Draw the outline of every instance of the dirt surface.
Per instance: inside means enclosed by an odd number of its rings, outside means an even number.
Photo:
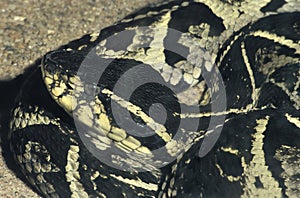
[[[94,32],[110,25],[136,10],[158,0],[114,0],[110,1],[98,0],[89,0],[85,1],[73,0],[67,0],[63,1],[59,0],[46,1],[36,0],[1,0],[0,9],[0,15],[1,19],[0,26],[0,80],[4,80],[11,79],[23,72],[25,68],[30,66],[38,59],[42,57],[45,53],[82,36],[84,34]],[[0,198],[5,197],[39,197],[33,192],[7,168],[6,163],[0,154]]]

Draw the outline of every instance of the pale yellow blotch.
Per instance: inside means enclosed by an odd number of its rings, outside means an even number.
[[[52,164],[43,164],[41,167],[41,171],[44,172],[50,172],[52,170],[51,165]]]
[[[82,82],[80,80],[78,76],[71,76],[73,77],[69,77],[69,82],[74,85],[78,86],[82,86]]]
[[[123,140],[125,138],[123,138],[117,134],[112,133],[108,133],[107,136],[113,140],[118,142]]]
[[[27,124],[26,120],[21,120],[21,122],[20,123],[22,124],[20,124],[21,128],[25,128],[27,125]]]
[[[52,75],[55,83],[59,82],[60,77],[59,74],[56,73]]]
[[[126,153],[132,152],[133,150],[132,149],[121,142],[117,142],[116,145],[117,147]]]
[[[300,128],[300,119],[297,117],[293,117],[287,113],[286,112],[285,116],[289,122],[293,124],[299,128]]]
[[[122,141],[123,144],[130,148],[134,150],[141,146],[141,143],[137,140],[134,138],[130,136],[128,137]]]
[[[205,81],[203,81],[194,86],[192,86],[182,92],[178,93],[176,95],[178,99],[181,104],[194,105],[198,105],[200,99],[204,93],[205,85]]]
[[[169,155],[175,157],[179,155],[181,153],[186,149],[190,148],[191,144],[190,145],[190,140],[185,141],[187,142],[182,142],[181,140],[177,140],[177,141],[172,139],[172,140],[168,142],[165,146],[166,149]]]
[[[127,135],[125,130],[123,130],[123,129],[112,126],[111,130],[111,134],[112,133],[119,136],[123,139],[125,139]]]
[[[75,112],[74,113],[75,117],[76,115],[77,117],[81,122],[90,127],[93,127],[93,114],[91,108],[87,105],[80,105],[80,108]]]
[[[239,153],[240,152],[236,149],[234,149],[230,147],[221,147],[221,150],[228,153],[235,155],[238,155]]]
[[[266,118],[256,120],[257,124],[255,128],[256,133],[253,136],[252,147],[251,152],[253,157],[249,164],[246,164],[244,157],[241,158],[242,164],[244,171],[243,175],[245,178],[244,189],[244,193],[241,197],[247,197],[251,196],[256,197],[281,197],[281,189],[277,181],[273,178],[272,174],[268,169],[266,162],[265,155],[263,147],[264,132],[266,131],[268,122],[269,120],[269,116],[266,116]],[[263,186],[262,188],[256,188],[255,183],[258,177]]]
[[[21,119],[16,119],[15,118],[14,123],[10,124],[13,126],[14,125],[16,129],[20,129],[20,127]]]
[[[46,84],[48,89],[49,89],[51,84],[53,83],[53,79],[49,77],[46,76],[44,79],[45,84]]]
[[[170,83],[173,85],[177,85],[180,81],[182,78],[182,71],[180,69],[176,68],[174,69],[173,70],[172,75],[170,79]]]
[[[182,5],[180,6],[185,7],[189,5],[189,2],[184,2],[180,4]]]
[[[113,174],[110,174],[111,177],[118,180],[119,181],[123,182],[124,184],[133,185],[133,186],[141,188],[152,191],[157,191],[158,189],[158,185],[153,183],[148,183],[144,182],[139,178],[135,179],[123,178],[122,176],[118,176]]]
[[[183,76],[185,82],[189,84],[192,84],[193,80],[194,80],[193,75],[192,75],[188,73],[184,73]]]
[[[99,32],[95,32],[91,34],[90,35],[91,39],[90,37],[90,42],[92,42],[96,41],[99,35]]]
[[[99,140],[103,143],[107,145],[110,145],[112,143],[111,139],[108,138],[104,136],[98,135],[97,138]]]
[[[92,175],[91,176],[91,180],[94,180],[100,176],[100,173],[98,171],[94,171],[96,172]]]
[[[193,72],[193,78],[198,79],[200,77],[201,73],[201,68],[197,67],[194,67]]]
[[[41,171],[41,163],[39,162],[33,162],[32,167],[33,165],[33,172],[36,173],[40,173]]]
[[[83,186],[80,182],[80,175],[78,170],[79,166],[79,164],[78,160],[80,156],[79,155],[79,146],[73,145],[71,145],[68,152],[67,157],[67,163],[65,167],[66,175],[66,179],[68,183],[69,181],[69,188],[72,194],[71,193],[71,197],[88,197],[88,195],[84,190]]]
[[[87,45],[85,44],[78,47],[78,49],[79,51],[87,47]]]
[[[91,138],[91,142],[93,143],[96,148],[102,151],[106,150],[106,149],[110,148],[110,145],[100,142],[99,140],[95,138]]]
[[[55,87],[51,89],[51,92],[54,97],[57,97],[63,94],[65,90],[64,88],[59,87]]]
[[[76,108],[77,104],[77,99],[73,96],[71,95],[68,95],[58,98],[58,102],[60,105],[62,107],[68,112],[70,113],[71,112]]]
[[[111,125],[109,119],[106,114],[102,113],[101,113],[99,117],[99,121],[98,123],[103,130],[103,131],[105,134],[109,133],[107,132],[111,130]]]
[[[46,181],[44,177],[43,178],[43,174],[38,174],[36,177],[38,185],[39,184],[47,182]]]
[[[143,146],[140,147],[135,150],[136,151],[146,154],[152,154],[152,153],[147,147]]]

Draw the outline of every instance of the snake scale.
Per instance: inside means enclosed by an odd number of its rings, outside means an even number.
[[[300,1],[296,0],[176,0],[162,3],[142,9],[100,32],[86,35],[45,55],[40,66],[34,70],[24,82],[11,112],[9,143],[15,162],[33,188],[43,197],[228,197],[300,197],[300,191]],[[212,145],[204,145],[206,137],[212,137],[212,133],[220,136],[207,142]],[[214,119],[222,124],[210,125]],[[224,109],[219,109],[217,104],[225,104]]]

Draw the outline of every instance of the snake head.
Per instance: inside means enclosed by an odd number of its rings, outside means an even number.
[[[55,101],[69,113],[77,106],[76,97],[74,94],[75,89],[80,92],[83,90],[83,84],[77,74],[80,66],[82,62],[91,49],[99,42],[97,39],[99,34],[89,34],[91,35],[86,35],[79,39],[46,54],[42,59],[41,68],[43,76],[44,82],[50,94]]]

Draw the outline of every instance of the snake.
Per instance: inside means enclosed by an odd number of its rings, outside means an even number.
[[[300,193],[300,45],[300,0],[174,0],[152,4],[97,32],[85,35],[46,54],[39,65],[24,80],[11,110],[9,136],[10,149],[19,171],[34,190],[42,197],[161,197],[298,197]]]

